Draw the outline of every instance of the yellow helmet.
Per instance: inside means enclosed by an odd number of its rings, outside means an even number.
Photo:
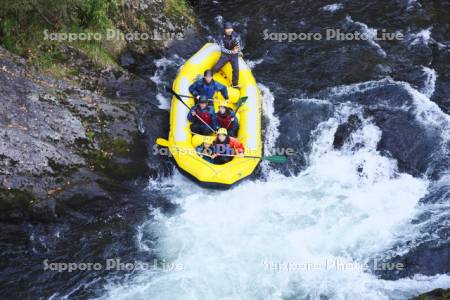
[[[229,108],[230,106],[228,102],[229,101],[224,100],[220,100],[222,101],[219,101],[219,107],[222,106]]]
[[[217,132],[217,134],[222,134],[227,135],[228,133],[227,134],[227,129],[224,128],[220,128]]]
[[[203,143],[209,144],[213,144],[213,143],[215,139],[213,136],[206,136],[203,141]]]

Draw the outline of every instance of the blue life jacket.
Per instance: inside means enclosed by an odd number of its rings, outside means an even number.
[[[200,79],[193,83],[189,88],[189,92],[195,97],[201,95],[205,95],[208,99],[212,99],[214,96],[215,92],[220,91],[224,98],[228,100],[228,92],[226,86],[220,83],[213,80],[208,84],[204,79]]]

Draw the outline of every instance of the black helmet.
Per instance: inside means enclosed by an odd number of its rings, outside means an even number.
[[[233,26],[231,22],[225,22],[224,25],[224,29],[233,29]]]
[[[199,99],[199,103],[207,103],[208,101],[208,99],[206,95],[200,95]]]
[[[204,77],[213,76],[213,74],[211,70],[209,69],[208,69],[204,71]]]

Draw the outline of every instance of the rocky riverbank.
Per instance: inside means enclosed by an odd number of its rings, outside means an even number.
[[[90,201],[96,199],[110,199],[115,193],[127,188],[122,182],[145,176],[156,176],[160,173],[170,172],[171,166],[153,154],[148,144],[157,137],[167,134],[168,112],[158,109],[153,81],[132,74],[132,67],[137,65],[136,58],[150,60],[171,44],[170,35],[152,40],[123,41],[116,53],[111,53],[112,60],[105,64],[98,61],[93,53],[84,51],[82,47],[68,43],[55,44],[59,57],[51,60],[51,66],[44,69],[34,60],[33,55],[41,55],[42,48],[29,49],[20,56],[0,47],[0,100],[2,107],[0,114],[0,192],[1,220],[12,221],[30,217],[41,220],[56,219],[60,213],[59,206],[60,201]],[[116,30],[123,32],[187,32],[197,26],[194,14],[184,1],[168,1],[164,4],[143,0],[139,1],[125,1],[112,18]]]

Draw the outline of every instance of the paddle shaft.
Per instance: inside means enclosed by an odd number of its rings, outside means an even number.
[[[175,91],[171,90],[171,91],[180,102],[190,111],[191,109],[181,98]],[[194,115],[205,125],[213,132],[216,133],[216,131],[207,123],[199,116],[196,114]]]
[[[193,96],[183,95],[178,95],[181,97],[196,99],[197,99],[197,98]],[[206,99],[211,102],[217,102],[221,100],[211,99]]]
[[[236,114],[241,106],[242,106],[243,102],[242,100],[241,102],[237,108],[236,107],[235,116]],[[227,126],[226,125],[226,129],[228,129],[230,125],[233,121],[232,119],[234,118],[231,118]]]
[[[230,154],[216,154],[219,156],[235,157],[241,157],[240,155]],[[242,156],[242,158],[257,158],[261,159],[264,157],[252,156]]]
[[[251,158],[267,160],[271,161],[272,156],[261,157],[257,156],[244,156],[241,158]],[[196,151],[199,155],[208,157],[213,158],[213,155],[211,155],[207,153],[202,152],[198,152]],[[217,154],[217,156],[221,156],[238,157],[242,157],[239,155],[235,155],[221,154]],[[186,149],[190,149],[188,148],[178,146],[174,146],[175,148]],[[160,146],[169,147],[168,145],[164,144],[165,145],[160,144]],[[279,163],[283,163],[281,162],[276,162]],[[277,161],[272,161],[275,162]]]
[[[230,154],[217,154],[217,156],[221,156],[234,157],[241,157],[240,155]],[[264,157],[254,156],[242,156],[242,158],[255,158],[264,159]],[[201,153],[200,154],[210,157],[212,157],[212,155]]]

